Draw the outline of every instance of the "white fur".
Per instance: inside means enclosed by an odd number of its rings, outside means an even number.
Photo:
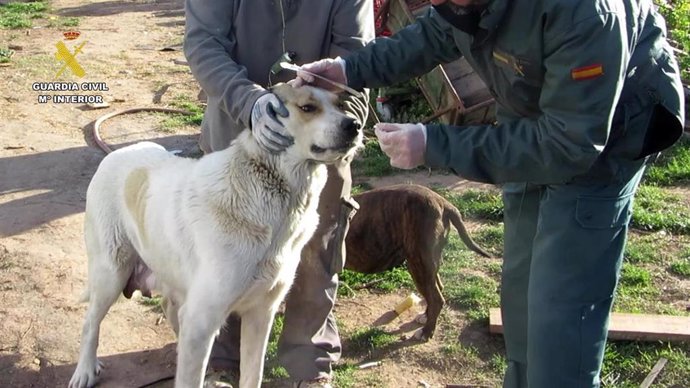
[[[79,388],[94,386],[101,367],[96,357],[100,323],[125,286],[138,255],[154,273],[157,287],[164,296],[163,308],[178,336],[178,355],[175,387],[201,387],[213,339],[231,311],[242,316],[240,388],[260,387],[266,346],[275,311],[292,283],[302,249],[317,227],[318,198],[327,178],[325,164],[351,155],[361,143],[361,134],[344,144],[339,124],[345,116],[334,105],[333,95],[304,86],[280,96],[290,100],[295,92],[307,93],[321,105],[317,116],[307,116],[294,104],[286,103],[291,115],[283,122],[296,140],[284,153],[273,155],[261,149],[247,130],[230,147],[197,160],[178,158],[154,143],[140,143],[115,151],[103,160],[88,188],[85,219],[85,238],[89,261],[87,295],[89,302],[83,329],[79,362],[68,387]],[[315,144],[327,151],[314,154],[311,147]]]

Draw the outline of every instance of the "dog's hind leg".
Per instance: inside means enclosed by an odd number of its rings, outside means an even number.
[[[260,387],[263,373],[265,354],[269,336],[274,317],[275,310],[266,306],[259,306],[242,314],[242,320],[240,350],[241,354],[240,359],[240,386],[243,388],[256,388]]]
[[[112,304],[116,301],[123,289],[131,272],[131,264],[127,262],[118,263],[116,257],[124,251],[115,249],[113,253],[100,253],[89,256],[88,284],[89,302],[82,331],[79,361],[69,384],[69,388],[82,388],[94,386],[101,369],[101,365],[97,359],[97,353],[100,325]]]
[[[179,321],[178,314],[179,306],[175,299],[168,296],[164,296],[161,300],[161,306],[164,312],[164,314],[169,323],[176,335],[176,337],[179,337]]]
[[[428,242],[420,243],[421,247],[416,254],[416,259],[412,259],[408,258],[408,266],[414,265],[416,268],[410,268],[410,272],[417,288],[427,302],[426,314],[426,320],[422,329],[414,334],[414,338],[421,340],[427,340],[432,338],[436,327],[438,317],[445,303],[440,287],[442,287],[438,273],[444,241],[440,241],[434,244]]]

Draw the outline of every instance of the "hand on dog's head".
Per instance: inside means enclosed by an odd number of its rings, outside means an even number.
[[[343,104],[337,95],[326,90],[307,85],[296,87],[288,83],[283,83],[272,86],[271,90],[283,103],[290,114],[281,120],[287,131],[295,140],[294,144],[286,149],[287,153],[292,153],[297,157],[325,163],[333,163],[354,153],[362,144],[362,136],[361,123],[345,113]]]

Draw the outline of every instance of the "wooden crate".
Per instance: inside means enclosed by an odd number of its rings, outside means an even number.
[[[471,68],[466,59],[462,58],[456,61],[437,67],[417,80],[419,86],[434,113],[439,115],[440,122],[461,125],[465,124],[488,123],[495,121],[495,104],[485,84]],[[392,32],[396,32],[413,22],[418,17],[428,11],[429,2],[425,0],[390,0],[386,25]]]

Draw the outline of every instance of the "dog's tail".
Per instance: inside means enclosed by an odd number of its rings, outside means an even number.
[[[445,214],[454,226],[458,232],[461,239],[469,249],[485,257],[491,257],[491,255],[472,240],[462,220],[459,210],[449,203],[446,204]]]

